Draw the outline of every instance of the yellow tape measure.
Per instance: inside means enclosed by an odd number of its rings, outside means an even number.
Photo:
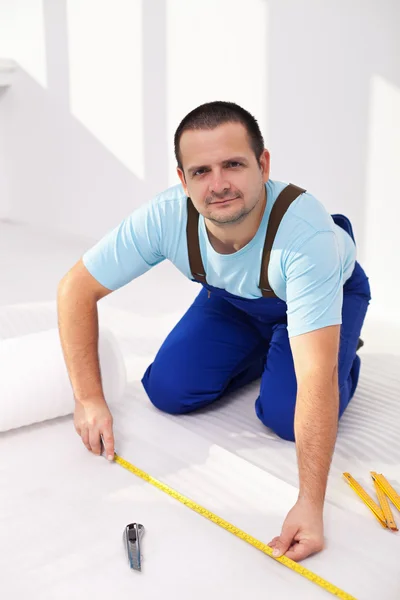
[[[294,561],[284,556],[278,558],[274,557],[272,548],[231,524],[168,486],[154,478],[144,471],[138,468],[116,454],[113,461],[170,496],[174,498],[189,508],[243,540],[270,557],[316,584],[325,590],[338,598],[345,600],[355,600],[357,599]]]

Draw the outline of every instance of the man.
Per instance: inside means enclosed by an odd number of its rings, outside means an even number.
[[[59,284],[58,299],[60,337],[76,402],[74,426],[88,449],[99,455],[101,434],[110,460],[114,456],[113,420],[103,395],[97,353],[97,301],[168,258],[185,276],[202,285],[200,293],[162,345],[141,381],[150,399],[160,410],[176,414],[195,410],[260,377],[260,393],[255,403],[256,417],[286,440],[295,440],[299,467],[299,496],[282,527],[281,535],[270,542],[277,555],[283,554],[296,561],[323,549],[323,509],[328,475],[340,418],[355,392],[359,375],[359,337],[370,299],[369,281],[357,260],[351,224],[344,215],[329,215],[318,200],[301,188],[269,179],[270,158],[256,120],[245,109],[229,102],[212,102],[196,108],[183,119],[175,134],[175,151],[180,184],[167,190],[133,212],[85,254]]]

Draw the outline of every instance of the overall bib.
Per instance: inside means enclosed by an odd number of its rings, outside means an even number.
[[[143,376],[142,383],[152,403],[161,410],[171,414],[180,414],[194,411],[261,377],[259,396],[255,402],[255,412],[263,424],[285,439],[294,441],[294,419],[297,385],[287,328],[287,304],[275,295],[268,284],[268,265],[275,236],[282,218],[290,204],[305,190],[290,184],[279,195],[271,211],[264,244],[259,286],[263,296],[256,299],[243,298],[208,284],[200,252],[198,233],[198,213],[188,197],[187,239],[190,265],[193,279],[202,285],[202,289],[189,308],[167,337]],[[370,300],[369,280],[357,261],[352,274],[344,286],[338,372],[340,404],[339,417],[341,417],[354,393],[359,379],[360,361],[357,351],[360,333]],[[354,238],[350,221],[344,215],[332,215],[333,220]]]

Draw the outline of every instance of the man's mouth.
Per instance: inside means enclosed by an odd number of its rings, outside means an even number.
[[[232,201],[236,199],[238,199],[238,197],[234,197],[234,198],[219,200],[213,202],[210,204],[223,204]]]

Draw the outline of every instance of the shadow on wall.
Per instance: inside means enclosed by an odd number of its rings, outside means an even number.
[[[342,0],[331,4],[310,0],[299,3],[294,0],[266,0],[268,7],[268,130],[266,143],[272,154],[272,177],[293,182],[305,187],[317,196],[331,213],[344,212],[353,221],[361,262],[365,249],[365,207],[371,80],[376,74],[400,85],[398,67],[399,45],[395,18],[400,10],[394,0],[351,4]],[[76,119],[69,114],[69,63],[66,0],[56,2],[45,0],[44,7],[47,70],[49,89],[45,92],[25,72],[2,100],[2,110],[6,111],[7,167],[10,174],[11,201],[7,217],[98,239],[129,212],[167,186],[167,150],[171,142],[167,135],[167,26],[168,4],[153,0],[142,1],[143,61],[143,82],[145,181],[138,179]],[[255,55],[252,76],[257,78],[257,59]],[[199,94],[204,85],[204,77],[199,73]],[[118,110],[118,88],[113,109]],[[183,50],[190,53],[190,45]]]
[[[371,80],[377,73],[400,86],[398,67],[399,45],[395,17],[400,10],[394,0],[349,5],[345,0],[322,4],[315,0],[306,0],[300,4],[294,0],[265,0],[268,5],[268,111],[269,131],[266,143],[272,154],[272,177],[292,181],[307,188],[319,198],[331,213],[344,212],[353,222],[361,265],[367,248],[366,229],[368,208],[366,201],[368,141],[370,126]],[[172,142],[167,139],[167,3],[151,0],[142,3],[143,57],[143,83],[144,130],[145,180],[138,178],[77,119],[71,115],[69,105],[69,61],[66,10],[67,2],[46,0],[44,6],[47,71],[49,88],[45,90],[21,69],[14,86],[1,98],[1,117],[7,151],[4,158],[7,179],[5,185],[10,204],[0,207],[0,215],[56,232],[63,231],[95,240],[119,223],[122,218],[167,186],[167,150]],[[257,55],[249,69],[249,88],[257,73]],[[154,293],[159,293],[158,275],[147,274],[145,282],[154,281]],[[203,88],[207,80],[200,72],[198,76],[199,89]],[[373,164],[375,180],[380,178],[380,167]],[[169,294],[175,295],[175,287],[166,279]],[[111,109],[118,110],[118,89]],[[385,252],[380,251],[379,258],[386,259]],[[190,55],[190,45],[183,49]]]
[[[149,175],[143,181],[136,176],[85,127],[78,119],[71,115],[69,107],[69,82],[68,45],[65,1],[59,3],[45,2],[44,7],[48,89],[44,89],[21,68],[13,86],[1,100],[7,144],[6,166],[10,181],[10,203],[1,216],[17,221],[96,239],[112,228],[133,209],[142,204],[166,186],[167,179],[166,90],[166,57],[165,6],[154,0],[146,0],[142,10],[142,29],[152,35],[143,35],[143,80],[141,86],[143,101],[145,173]],[[118,90],[116,90],[116,109],[118,109]],[[158,16],[154,21],[155,8]]]
[[[6,122],[7,140],[6,168],[9,174],[11,193],[11,205],[6,217],[19,222],[88,237],[97,237],[117,223],[125,214],[130,198],[133,206],[136,199],[144,197],[145,185],[102,144],[74,117],[24,71],[20,71],[14,86],[3,100],[3,104],[10,103],[10,110],[18,111],[18,117]],[[22,98],[29,98],[29,102],[24,102]]]
[[[352,220],[359,250],[359,259],[363,260],[367,242],[365,237],[366,203],[368,172],[368,149],[371,126],[371,81],[377,74],[400,87],[399,55],[400,51],[396,16],[400,12],[398,3],[393,0],[348,3],[344,0],[333,2],[320,2],[316,0],[267,0],[270,18],[269,37],[270,68],[269,79],[269,140],[272,151],[272,165],[276,178],[287,179],[308,189],[318,197],[331,213],[343,212]]]

